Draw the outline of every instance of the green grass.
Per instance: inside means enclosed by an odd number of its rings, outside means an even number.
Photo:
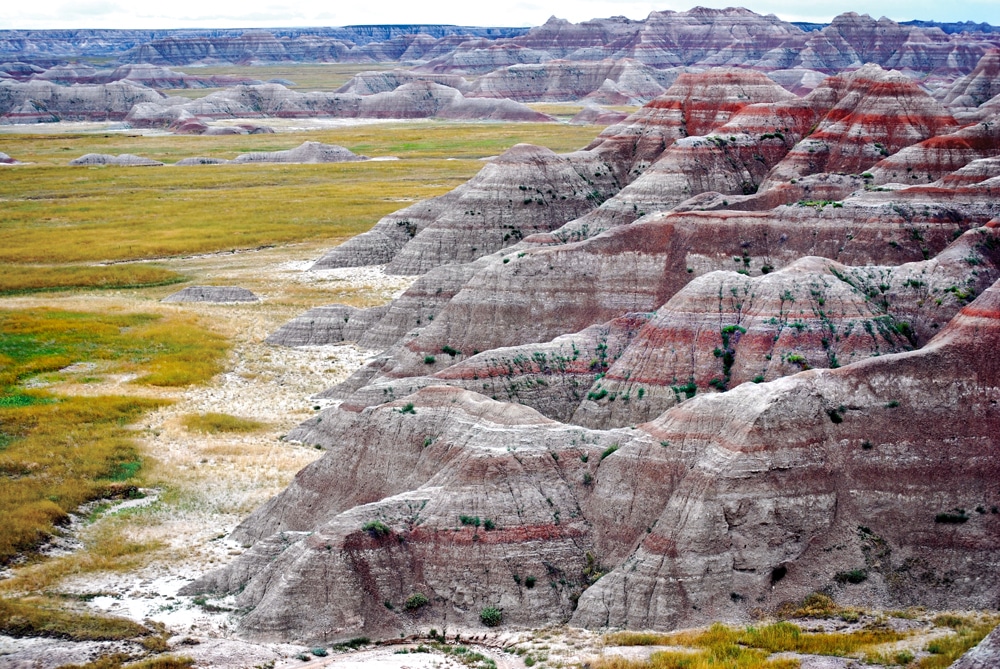
[[[87,362],[104,365],[109,372],[129,372],[137,375],[136,383],[166,386],[184,385],[208,379],[220,370],[227,347],[224,339],[197,326],[183,315],[169,318],[146,314],[105,315],[44,309],[29,311],[0,311],[0,474],[5,478],[0,492],[0,565],[37,548],[83,503],[118,493],[123,485],[139,476],[142,460],[127,426],[147,411],[162,405],[163,401],[121,396],[89,397],[61,396],[24,386],[30,380],[73,380],[75,372],[62,371],[74,363]]]
[[[187,430],[207,434],[230,433],[248,433],[257,431],[265,427],[265,423],[221,413],[208,412],[199,414],[188,414],[182,419],[182,423]]]

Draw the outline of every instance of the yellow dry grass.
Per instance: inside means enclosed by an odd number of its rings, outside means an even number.
[[[56,380],[87,374],[99,362],[108,370],[134,374],[137,383],[161,386],[184,385],[209,378],[219,371],[228,346],[224,339],[197,326],[190,317],[176,316],[166,319],[150,314],[104,315],[41,309],[29,311],[0,311],[0,471],[6,479],[0,490],[0,564],[34,549],[55,531],[80,504],[103,496],[127,494],[141,467],[141,458],[127,425],[163,402],[135,397],[60,397],[28,385],[37,379]],[[78,363],[89,363],[76,371],[70,366]]]
[[[763,626],[738,629],[716,623],[706,630],[666,634],[623,632],[606,635],[605,643],[609,645],[650,645],[679,646],[694,649],[695,653],[687,651],[669,651],[653,654],[646,663],[613,659],[598,662],[598,669],[672,669],[676,667],[724,667],[728,669],[773,669],[798,666],[797,660],[769,659],[774,653],[791,652],[814,655],[855,656],[872,651],[878,646],[906,638],[906,634],[887,629],[865,629],[852,632],[809,633],[789,622],[778,622]]]
[[[481,157],[497,154],[519,142],[535,142],[560,151],[576,149],[588,142],[594,130],[553,124],[467,124],[413,123],[358,126],[311,133],[216,137],[92,135],[4,135],[0,149],[34,164],[6,169],[0,187],[0,265],[48,265],[47,271],[30,270],[10,280],[10,291],[100,283],[100,271],[89,269],[90,276],[80,279],[80,269],[51,267],[56,265],[135,260],[253,248],[309,240],[338,240],[363,232],[384,215],[416,201],[445,193],[474,175],[482,166]],[[290,149],[306,140],[340,144],[364,155],[401,157],[396,161],[309,165],[239,165],[139,168],[66,166],[67,161],[86,152],[133,153],[168,162],[195,155],[230,158],[244,152]]]
[[[207,413],[189,414],[182,419],[183,426],[189,431],[207,434],[232,433],[248,433],[257,431],[265,427],[265,424],[258,421],[239,417],[223,413],[213,412],[205,412]]]
[[[61,291],[77,289],[117,289],[140,288],[167,285],[184,281],[183,276],[164,268],[146,264],[125,264],[98,266],[71,265],[67,266],[43,266],[0,264],[0,296],[48,291]]]

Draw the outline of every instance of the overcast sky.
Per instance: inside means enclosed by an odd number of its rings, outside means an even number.
[[[695,5],[673,0],[650,2],[639,0],[515,0],[508,2],[473,0],[451,0],[427,2],[404,0],[347,1],[343,0],[167,0],[140,2],[133,0],[88,0],[36,3],[20,0],[0,0],[0,29],[89,28],[177,28],[323,26],[362,24],[436,23],[482,26],[537,26],[553,15],[576,22],[592,18],[623,15],[633,19],[645,18],[652,10],[686,10]],[[885,0],[867,3],[843,0],[748,0],[741,4],[758,13],[773,13],[785,20],[827,22],[835,15],[848,11],[870,14],[876,18],[883,15],[895,20],[984,21],[1000,26],[1000,0]],[[740,3],[704,0],[696,4],[712,7],[724,7]]]

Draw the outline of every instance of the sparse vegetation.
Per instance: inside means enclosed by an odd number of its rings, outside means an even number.
[[[46,637],[79,641],[110,640],[125,640],[149,634],[150,630],[139,624],[123,618],[67,611],[52,601],[37,597],[18,599],[0,599],[0,633],[14,637]]]
[[[154,400],[126,397],[65,397],[25,386],[26,381],[56,382],[74,380],[79,373],[70,366],[80,362],[100,365],[108,372],[131,372],[138,377],[135,382],[156,385],[181,385],[207,379],[218,371],[226,341],[182,317],[164,318],[149,314],[106,315],[38,309],[32,312],[0,311],[0,445],[4,450],[0,468],[7,478],[0,490],[0,563],[6,563],[19,554],[36,549],[71,512],[86,501],[117,494],[123,486],[133,486],[143,463],[127,426],[145,412],[163,404]]]
[[[182,419],[182,423],[187,430],[207,434],[230,433],[247,433],[254,432],[263,428],[264,424],[258,421],[220,413],[208,412],[197,414],[189,414]]]
[[[408,597],[404,605],[407,610],[415,610],[429,604],[429,600],[423,593],[415,592]]]
[[[374,538],[382,537],[391,534],[391,528],[381,521],[374,520],[365,523],[362,527],[362,530],[369,533]]]
[[[708,630],[665,634],[622,632],[605,636],[607,645],[665,645],[684,646],[702,649],[702,653],[664,653],[659,661],[652,658],[650,665],[634,665],[638,667],[648,666],[655,668],[716,666],[758,668],[787,665],[768,664],[767,657],[772,653],[787,652],[819,655],[850,656],[881,644],[898,641],[907,634],[887,629],[865,629],[851,632],[809,633],[789,622],[778,622],[759,627],[731,628],[716,622]],[[675,663],[678,659],[687,657],[691,665]],[[731,664],[720,664],[724,660],[738,658],[739,662]]]
[[[489,627],[498,626],[502,621],[502,611],[495,607],[484,607],[480,613],[480,619],[483,624]]]

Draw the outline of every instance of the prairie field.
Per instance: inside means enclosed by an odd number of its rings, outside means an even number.
[[[339,241],[364,231],[382,216],[413,202],[445,193],[474,175],[482,166],[481,158],[497,154],[519,142],[539,143],[559,152],[580,148],[594,136],[594,129],[554,124],[448,124],[424,123],[367,125],[304,133],[215,137],[100,135],[0,135],[0,149],[28,165],[5,168],[0,185],[0,271],[0,292],[10,293],[55,288],[160,285],[178,280],[162,269],[85,271],[82,264],[113,263],[254,248],[314,240]],[[242,153],[293,148],[306,140],[343,145],[359,154],[398,160],[312,165],[214,165],[142,168],[66,166],[68,161],[85,153],[133,153],[168,163],[194,156],[231,159]]]

